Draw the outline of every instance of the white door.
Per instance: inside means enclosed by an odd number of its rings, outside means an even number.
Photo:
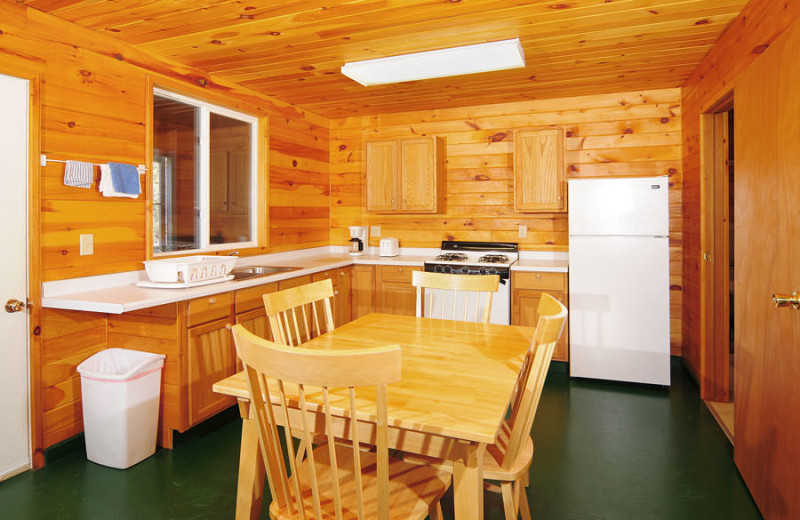
[[[0,74],[0,180],[2,184],[0,191],[0,206],[3,210],[4,222],[0,229],[0,260],[2,268],[0,279],[0,336],[0,449],[0,481],[30,467],[28,314],[26,308],[15,312],[13,299],[24,305],[27,299],[27,243],[28,127],[29,81]]]
[[[569,235],[656,236],[667,236],[669,231],[669,197],[667,176],[617,179],[570,179],[569,184]]]
[[[640,237],[570,236],[570,251],[569,280],[570,376],[665,385],[670,385],[669,261],[668,237]]]

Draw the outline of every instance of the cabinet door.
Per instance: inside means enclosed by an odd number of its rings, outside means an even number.
[[[366,210],[372,212],[397,210],[399,206],[397,194],[398,188],[398,147],[396,139],[385,141],[367,141],[366,146]]]
[[[514,132],[514,192],[515,210],[521,212],[566,212],[563,130],[559,129],[544,129],[542,130],[522,130]]]
[[[265,308],[263,306],[259,309],[256,309],[242,313],[236,315],[236,323],[242,325],[250,332],[258,336],[273,341]]]
[[[402,266],[378,266],[376,277],[378,290],[377,299],[377,312],[413,316],[416,312],[416,289],[412,284],[412,272],[422,270],[418,267]]]
[[[350,268],[335,269],[313,274],[312,280],[317,281],[329,278],[332,282],[334,295],[332,303],[332,307],[334,322],[334,326],[338,327],[350,321]]]
[[[401,201],[401,210],[417,212],[436,212],[436,173],[434,160],[435,156],[434,143],[433,139],[425,138],[423,139],[401,140],[401,175],[400,179]]]
[[[354,320],[375,311],[375,267],[368,265],[357,265],[352,267],[351,274],[351,319]]]
[[[534,289],[514,289],[512,292],[512,317],[511,321],[512,325],[519,325],[535,327],[538,320],[538,307],[543,291]],[[558,361],[568,361],[568,327],[565,325],[562,335],[553,353],[553,360]],[[547,290],[546,292],[562,302],[566,302],[566,293],[561,291]]]
[[[231,333],[226,327],[230,324],[230,319],[223,319],[188,329],[188,368],[189,422],[190,426],[196,424],[206,418],[236,403],[234,397],[218,394],[212,391],[212,385],[218,381],[232,375],[236,372],[236,358]]]

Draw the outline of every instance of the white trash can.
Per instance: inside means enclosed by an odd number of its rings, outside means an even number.
[[[81,378],[84,429],[87,457],[90,461],[113,468],[126,469],[155,453],[159,406],[161,376],[165,355],[118,348],[112,348],[101,351],[82,362],[77,368]]]

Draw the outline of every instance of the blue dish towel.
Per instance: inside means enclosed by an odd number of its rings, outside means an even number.
[[[140,192],[139,174],[136,166],[128,164],[108,162],[110,169],[114,191],[130,195],[138,195]]]

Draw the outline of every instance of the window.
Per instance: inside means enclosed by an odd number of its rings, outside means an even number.
[[[257,245],[257,148],[258,120],[253,117],[155,88],[153,108],[153,254],[250,247]]]

